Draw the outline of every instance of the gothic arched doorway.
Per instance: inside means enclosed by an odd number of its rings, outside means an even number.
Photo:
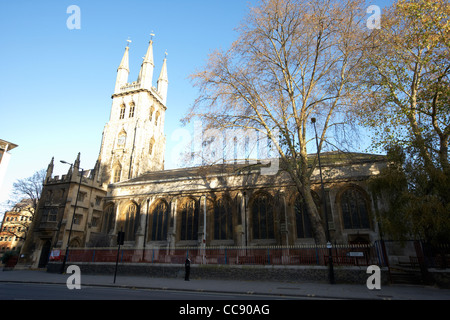
[[[45,268],[47,265],[49,258],[51,246],[51,242],[50,240],[46,240],[42,247],[41,253],[39,261],[38,268]]]

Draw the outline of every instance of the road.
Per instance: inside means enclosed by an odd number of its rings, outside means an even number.
[[[0,300],[264,300],[287,299],[286,297],[260,295],[215,293],[188,291],[137,289],[115,287],[83,286],[78,290],[69,290],[66,285],[58,284],[9,283],[0,283]]]

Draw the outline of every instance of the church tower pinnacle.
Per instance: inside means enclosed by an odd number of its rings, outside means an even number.
[[[140,84],[142,89],[143,88],[149,90],[151,90],[152,86],[152,81],[154,68],[153,53],[153,40],[151,39],[149,43],[148,49],[143,61],[139,75],[138,81]]]
[[[129,70],[129,46],[127,45],[122,59],[117,71],[116,84],[115,89],[115,93],[119,92],[121,87],[126,84],[128,80]],[[132,41],[128,40],[126,41],[130,42]]]
[[[167,54],[166,52],[166,56],[164,59],[162,68],[159,77],[157,84],[157,89],[163,100],[163,103],[166,104],[167,98],[168,83],[167,66]]]

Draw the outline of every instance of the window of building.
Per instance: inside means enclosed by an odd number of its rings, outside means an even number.
[[[160,117],[160,112],[158,111],[157,110],[155,117],[155,123],[156,127],[158,125],[159,115]]]
[[[366,229],[370,228],[370,223],[368,211],[368,205],[367,201],[361,191],[354,188],[350,188],[343,193],[341,197],[341,206],[343,222],[345,229]]]
[[[252,215],[252,219],[253,239],[274,239],[274,228],[273,205],[272,207],[270,196],[266,194],[261,194],[256,197],[253,202],[251,211]]]
[[[297,238],[313,238],[311,223],[306,204],[302,196],[298,195],[294,204],[295,217],[297,232]]]
[[[153,117],[154,109],[153,105],[150,109],[149,116],[149,120],[152,121]]]
[[[231,204],[229,200],[225,198],[222,198],[215,202],[214,209],[214,240],[229,240],[233,238],[232,231],[232,215]]]
[[[42,215],[41,221],[44,222],[56,222],[57,218],[57,208],[44,208]]]
[[[82,221],[83,216],[80,214],[75,214],[74,220],[73,221],[75,225],[80,225]]]
[[[122,104],[120,110],[120,114],[119,119],[124,119],[125,117],[125,111],[126,107],[125,104]]]
[[[134,117],[135,107],[135,105],[133,101],[130,105],[129,115],[129,119],[130,118]]]
[[[135,203],[131,203],[126,207],[125,211],[123,211],[119,218],[118,225],[118,230],[121,231],[125,232],[125,241],[133,241],[134,239],[136,222],[137,218],[137,206]]]
[[[107,206],[104,211],[103,222],[102,231],[105,233],[110,233],[110,231],[114,229],[115,219],[115,213],[114,206],[115,205],[111,204]]]
[[[152,215],[152,229],[151,236],[152,241],[158,241],[167,240],[168,221],[169,217],[169,208],[166,202],[160,201],[153,210]]]
[[[123,148],[125,147],[126,137],[127,136],[125,132],[121,132],[118,137],[117,142],[117,147],[119,148]]]
[[[153,137],[150,141],[149,148],[149,155],[152,155],[153,153],[153,152],[155,141]]]
[[[191,199],[183,204],[181,212],[181,223],[180,240],[198,240],[198,217],[199,219],[198,207],[195,200]]]
[[[78,195],[78,201],[83,202],[85,199],[87,195],[87,193],[85,192],[79,192]]]
[[[98,226],[99,218],[97,217],[92,217],[91,222],[91,227],[96,227]]]
[[[120,181],[121,173],[121,167],[122,166],[118,165],[114,168],[113,175],[113,183],[116,183]]]

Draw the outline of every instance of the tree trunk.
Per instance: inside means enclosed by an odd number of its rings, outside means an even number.
[[[316,243],[319,244],[327,244],[327,239],[323,220],[319,212],[311,194],[311,188],[309,183],[303,185],[304,186],[301,193],[305,201],[308,213],[310,218],[312,229]]]

